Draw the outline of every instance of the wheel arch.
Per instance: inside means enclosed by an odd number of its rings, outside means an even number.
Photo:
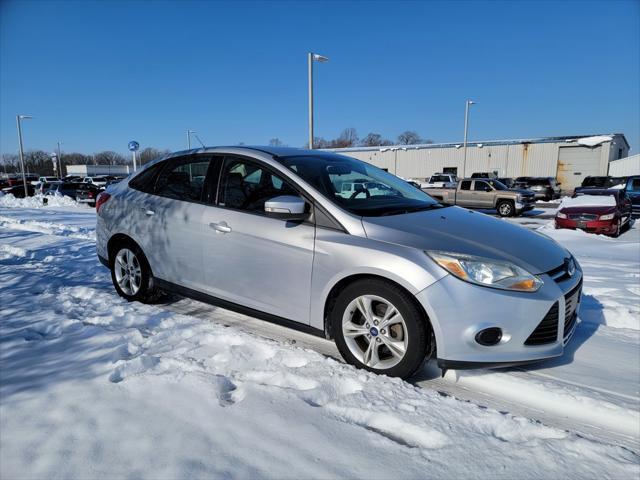
[[[107,243],[107,248],[109,267],[115,254],[116,249],[119,245],[126,244],[130,244],[138,248],[142,254],[143,259],[147,266],[152,278],[153,276],[153,271],[149,262],[142,248],[138,242],[130,236],[126,234],[122,233],[116,233],[110,237]]]
[[[357,281],[368,279],[372,279],[379,280],[392,285],[406,292],[413,303],[420,311],[430,331],[431,339],[431,352],[426,352],[431,355],[436,349],[436,343],[433,326],[431,322],[430,318],[422,304],[416,299],[414,294],[402,284],[387,277],[380,275],[369,273],[355,273],[342,278],[333,285],[325,299],[323,313],[325,336],[329,339],[333,339],[330,312],[340,292],[349,285]]]

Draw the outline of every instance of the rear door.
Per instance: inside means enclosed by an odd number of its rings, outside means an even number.
[[[203,282],[201,245],[203,240],[203,229],[202,217],[206,199],[205,180],[212,161],[212,155],[201,154],[173,158],[165,162],[158,175],[150,192],[140,194],[133,206],[138,223],[138,237],[151,266],[154,276],[172,283],[202,291]]]
[[[472,184],[472,180],[465,180],[460,183],[460,187],[456,190],[456,200],[455,204],[464,207],[469,206],[473,206],[473,197],[471,188]]]
[[[241,157],[227,156],[220,173],[217,201],[212,205],[205,208],[203,218],[206,233],[203,245],[203,264],[207,293],[244,306],[303,323],[309,324],[310,289],[315,237],[315,226],[308,222],[294,222],[268,217],[264,211],[264,202],[279,195],[299,195],[299,191],[267,165],[252,159]]]

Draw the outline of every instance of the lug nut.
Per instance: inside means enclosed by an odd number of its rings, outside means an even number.
[[[379,343],[381,342],[381,339],[380,338],[376,338],[376,342]]]
[[[383,329],[379,332],[382,334],[386,334],[386,330],[384,329]]]
[[[380,323],[376,320],[374,320],[374,325],[378,326],[377,325]]]
[[[368,322],[365,324],[366,328],[369,328],[370,326],[370,325]]]

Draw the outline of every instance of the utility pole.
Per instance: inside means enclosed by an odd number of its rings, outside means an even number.
[[[31,119],[34,117],[27,115],[17,115],[16,117],[18,134],[19,138],[19,153],[22,171],[22,176],[25,195],[25,198],[28,197],[28,191],[25,170],[23,144],[21,126],[21,119]]]
[[[465,103],[465,111],[464,134],[464,141],[463,146],[464,154],[463,152],[464,157],[463,166],[462,178],[465,178],[466,174],[467,147],[468,122],[469,109],[470,105],[476,104],[471,100],[467,100]]]
[[[314,148],[313,141],[314,143],[314,126],[313,109],[314,105],[313,98],[313,61],[323,62],[327,62],[329,60],[328,58],[318,54],[314,54],[313,52],[308,52],[308,100],[309,120],[308,118],[309,126],[309,150]]]
[[[61,141],[57,141],[57,159],[59,167],[58,170],[58,176],[60,180],[62,177],[62,167],[61,154],[61,150],[60,146],[62,142]]]

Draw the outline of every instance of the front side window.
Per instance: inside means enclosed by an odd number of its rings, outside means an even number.
[[[264,205],[267,200],[283,195],[298,195],[297,191],[285,181],[265,168],[243,159],[228,157],[224,163],[221,174],[218,203],[221,206],[258,213],[264,213]]]
[[[317,155],[282,157],[277,158],[282,164],[293,171],[332,202],[356,215],[369,216],[377,216],[398,214],[441,207],[441,205],[425,193],[397,177],[367,163],[347,157],[333,154],[317,154]]]
[[[490,190],[490,188],[487,182],[481,181],[475,181],[474,186],[474,191],[483,191]]]
[[[204,183],[210,162],[210,158],[204,159],[201,157],[185,157],[171,160],[162,171],[158,177],[155,186],[155,194],[161,196],[184,201],[201,201]]]
[[[640,178],[638,179],[633,179],[630,184],[629,191],[636,192],[640,192]]]

